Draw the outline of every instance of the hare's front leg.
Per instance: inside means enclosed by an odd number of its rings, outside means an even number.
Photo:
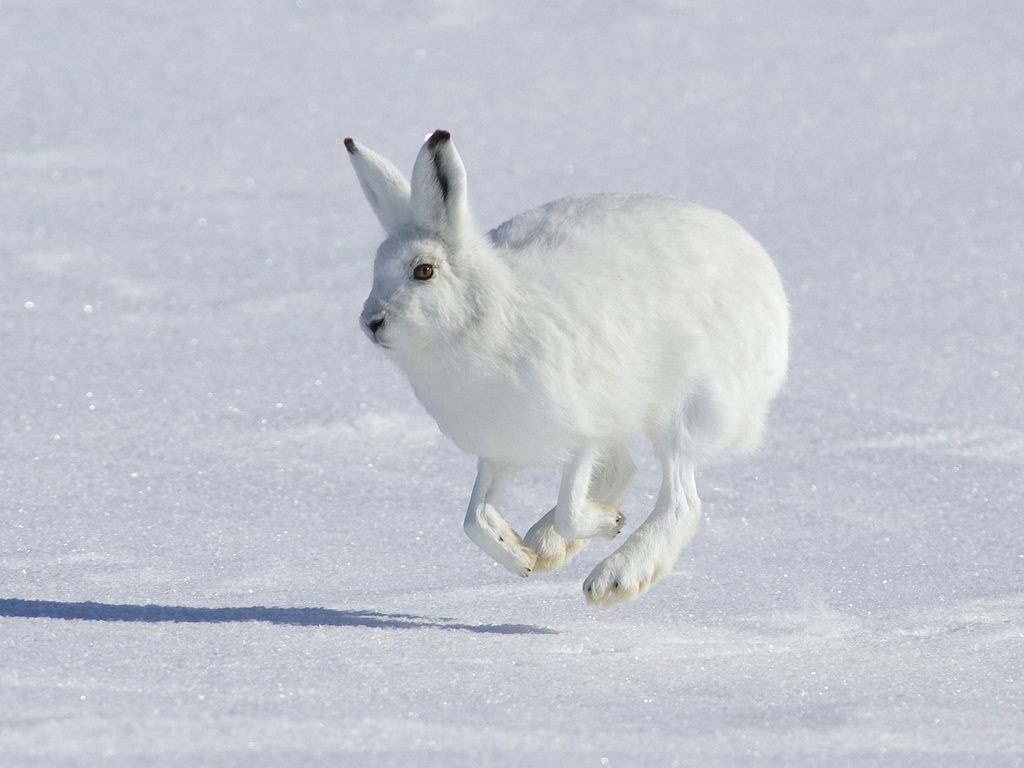
[[[635,476],[636,468],[625,446],[618,443],[603,453],[593,466],[587,496],[590,501],[612,508],[617,512],[619,530],[624,522],[624,518],[618,511],[629,491]],[[555,531],[555,520],[558,510],[557,505],[533,525],[526,535],[526,542],[538,555],[535,571],[552,571],[568,563],[587,543],[587,538],[566,538]]]
[[[537,558],[536,553],[524,542],[522,538],[501,515],[496,507],[501,491],[511,474],[510,470],[481,458],[478,464],[478,471],[464,523],[464,529],[469,538],[496,561],[518,575],[525,577],[531,574]]]
[[[602,501],[595,501],[591,496],[592,485],[600,470],[601,451],[593,447],[586,447],[579,450],[564,467],[554,518],[554,528],[558,534],[568,539],[587,539],[599,536],[611,538],[619,533],[624,523],[624,518],[613,504]]]

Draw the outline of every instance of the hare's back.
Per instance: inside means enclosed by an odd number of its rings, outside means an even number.
[[[624,195],[602,194],[585,197],[560,199],[521,214],[494,229],[489,236],[496,248],[516,270],[534,277],[539,291],[551,290],[587,293],[590,298],[614,298],[617,293],[635,287],[652,300],[697,291],[707,295],[743,276],[744,282],[764,280],[777,286],[777,275],[764,249],[738,224],[724,214],[678,199],[653,195]],[[529,283],[525,274],[519,278]]]
[[[665,250],[677,261],[710,256],[719,259],[758,244],[737,223],[724,214],[680,199],[649,194],[597,194],[583,197],[563,198],[519,214],[492,230],[489,235],[492,244],[513,261],[536,259],[562,262],[584,257],[591,264],[604,255],[617,261],[627,254],[633,260],[655,257]]]
[[[551,252],[570,253],[583,242],[612,233],[619,239],[628,234],[635,236],[654,227],[677,226],[685,219],[699,218],[703,213],[714,214],[708,210],[679,199],[647,194],[596,194],[590,196],[562,198],[519,214],[492,230],[488,235],[495,246],[506,250],[514,257],[527,257],[530,251],[541,250]]]
[[[741,226],[723,213],[675,199],[650,195],[599,195],[559,200],[511,220],[494,232],[495,244],[504,246],[526,308],[521,318],[531,336],[553,339],[546,352],[578,369],[584,362],[576,357],[601,347],[617,350],[606,362],[606,381],[616,377],[625,384],[628,370],[645,380],[720,379],[726,370],[745,371],[755,378],[780,381],[785,368],[789,311],[779,275],[766,251]]]

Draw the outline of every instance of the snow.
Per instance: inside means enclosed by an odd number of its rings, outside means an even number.
[[[1020,3],[885,3],[517,3],[514,7],[446,0],[372,3],[72,3],[0,0],[0,553],[0,752],[4,766],[195,765],[923,766],[1024,764],[1024,543],[1020,518],[1024,496],[1024,260],[1024,61],[1019,52]],[[424,133],[450,128],[467,164],[476,217],[487,226],[560,195],[604,190],[673,193],[729,212],[776,257],[794,312],[791,378],[772,415],[768,443],[757,457],[705,469],[699,477],[707,517],[674,571],[638,602],[603,612],[585,605],[579,584],[612,544],[596,542],[563,572],[518,581],[475,549],[460,530],[474,469],[420,411],[398,372],[365,341],[356,324],[379,234],[340,143],[352,135],[409,168]],[[555,474],[526,472],[513,492],[513,522],[523,531],[553,502]],[[639,482],[624,511],[634,525],[651,505],[658,478],[652,457],[638,444]]]

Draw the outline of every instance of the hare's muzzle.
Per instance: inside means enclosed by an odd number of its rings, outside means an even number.
[[[378,333],[385,324],[385,312],[380,312],[373,315],[361,317],[362,324],[368,335],[375,343],[381,343],[377,337]]]

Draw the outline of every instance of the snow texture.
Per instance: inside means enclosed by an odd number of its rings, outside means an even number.
[[[1024,765],[1024,369],[1024,62],[1019,44],[1024,5],[1009,2],[526,2],[506,5],[464,1],[135,3],[0,0],[0,762],[5,766],[874,766]],[[759,455],[701,472],[705,521],[674,571],[638,602],[603,612],[584,604],[581,579],[615,544],[597,541],[560,573],[517,580],[463,538],[461,520],[475,467],[435,430],[395,371],[356,326],[379,233],[347,160],[341,138],[354,135],[409,169],[418,143],[433,128],[451,129],[468,167],[475,217],[486,226],[559,196],[605,190],[676,194],[728,212],[764,243],[781,270],[793,306],[792,369]],[[509,506],[521,531],[554,502],[556,475],[541,470],[522,475]],[[638,484],[624,508],[633,526],[649,510],[658,481],[654,459],[640,450]]]

